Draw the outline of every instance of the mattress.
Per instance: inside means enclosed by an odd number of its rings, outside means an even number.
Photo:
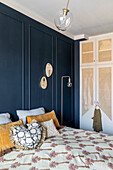
[[[55,170],[53,169],[60,170],[75,170],[77,169],[82,170],[86,169],[97,170],[108,170],[113,169],[113,136],[97,133],[92,131],[88,131],[70,128],[66,127],[60,130],[61,134],[58,136],[53,137],[46,140],[43,144],[40,149],[24,151],[25,150],[15,150],[1,157],[0,158],[0,170],[3,169],[7,169],[26,170]]]

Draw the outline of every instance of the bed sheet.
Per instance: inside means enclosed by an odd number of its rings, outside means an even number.
[[[97,133],[92,131],[88,131],[77,129],[66,127],[62,129],[60,129],[61,134],[58,136],[53,137],[46,140],[43,144],[40,149],[24,151],[25,150],[16,150],[9,153],[1,157],[0,158],[0,169],[10,170],[14,169],[19,170],[55,170],[53,169],[60,170],[75,170],[77,169],[82,170],[86,169],[97,170],[108,170],[113,169],[113,136]]]

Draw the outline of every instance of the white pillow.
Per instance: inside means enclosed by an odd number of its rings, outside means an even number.
[[[53,119],[51,119],[51,120],[40,123],[42,125],[47,129],[47,137],[56,136],[60,135],[60,134],[57,130],[54,124]]]
[[[20,119],[22,119],[24,124],[26,124],[26,117],[29,116],[35,116],[43,114],[45,114],[45,110],[42,106],[41,108],[29,110],[18,110],[16,111],[19,118]]]
[[[10,123],[12,122],[10,118],[10,114],[8,113],[4,113],[0,114],[0,125]]]

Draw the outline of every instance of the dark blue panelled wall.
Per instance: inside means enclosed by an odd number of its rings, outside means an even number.
[[[64,125],[74,126],[74,122],[78,127],[78,98],[78,85],[76,86],[76,82],[78,82],[78,72],[75,72],[76,76],[75,86],[74,85],[74,64],[75,64],[77,71],[78,67],[76,61],[76,58],[74,62],[74,41],[71,39],[30,18],[0,3],[0,113],[7,112],[11,113],[13,115],[13,119],[17,121],[16,109],[31,109],[43,106],[47,112],[53,109],[55,110],[57,115],[60,121],[60,111],[61,86],[61,76],[66,75],[71,76],[73,84],[73,88],[68,88],[66,85],[67,81],[64,81]],[[45,66],[48,62],[52,63],[54,70],[53,74],[48,80],[48,86],[46,90],[42,90],[40,87],[40,80],[43,75],[45,75]],[[73,103],[75,104],[76,113],[75,123],[74,121],[74,110]],[[74,86],[76,89],[76,95],[74,95]],[[75,97],[75,103],[73,98]]]
[[[79,51],[80,53],[79,47],[80,49],[80,41],[78,40],[79,41],[75,41],[74,44],[74,112],[75,110],[74,114],[75,118],[74,116],[75,120],[74,118],[74,124],[75,128],[79,128],[79,119],[80,121],[79,116],[79,112],[80,114],[79,109],[79,103],[80,97],[79,99],[80,89],[80,77],[79,79],[80,75],[79,77],[80,73],[80,66],[79,68],[80,64],[80,59],[79,55],[80,57]]]

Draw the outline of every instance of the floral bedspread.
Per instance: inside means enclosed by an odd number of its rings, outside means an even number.
[[[77,170],[75,169],[82,170],[86,169],[97,170],[108,170],[113,169],[113,136],[101,134],[99,133],[89,131],[74,129],[66,127],[60,130],[61,131],[61,135],[46,140],[40,149],[27,151],[19,150],[12,151],[12,152],[2,157],[0,157],[0,170],[3,169],[8,170],[6,169],[33,170],[55,170],[53,169],[60,170]]]

